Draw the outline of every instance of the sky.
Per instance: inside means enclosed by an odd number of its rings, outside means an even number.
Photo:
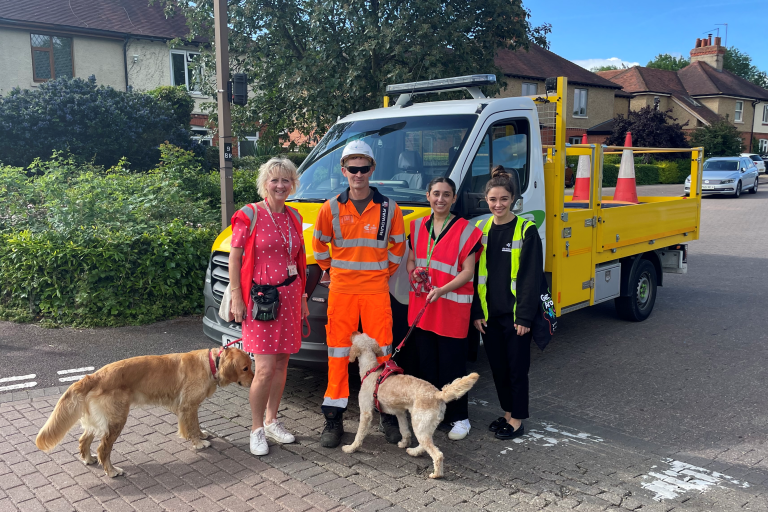
[[[658,54],[667,53],[688,58],[697,38],[704,38],[711,32],[715,38],[718,29],[725,45],[726,41],[725,26],[716,24],[728,23],[727,46],[734,46],[752,57],[752,63],[761,70],[768,71],[768,31],[765,20],[768,15],[768,0],[646,0],[642,2],[626,0],[584,0],[580,1],[550,0],[523,0],[524,6],[532,12],[531,24],[551,23],[552,31],[549,37],[551,51],[586,68],[608,64],[645,65]]]

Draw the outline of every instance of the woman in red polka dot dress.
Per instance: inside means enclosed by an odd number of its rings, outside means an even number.
[[[297,353],[301,345],[301,322],[309,314],[304,292],[306,260],[301,217],[295,209],[285,206],[285,199],[295,190],[298,180],[297,170],[289,159],[273,158],[261,167],[257,183],[260,195],[266,199],[254,205],[248,205],[233,215],[230,259],[229,264],[232,299],[231,310],[237,322],[242,322],[243,349],[255,356],[255,376],[249,394],[252,415],[251,452],[257,455],[265,455],[269,452],[267,438],[279,443],[293,443],[295,439],[276,418],[285,383],[290,354]],[[278,286],[292,276],[296,276],[291,283],[277,288],[279,295],[279,311],[276,320],[262,321],[252,318],[253,302],[250,297],[251,284]],[[256,225],[250,235],[250,219],[256,214]]]

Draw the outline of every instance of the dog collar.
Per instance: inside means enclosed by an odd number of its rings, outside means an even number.
[[[221,354],[223,350],[219,352],[219,354],[214,358],[212,354],[212,349],[209,349],[209,363],[212,376],[215,380],[218,380],[218,376],[217,376],[220,359]]]

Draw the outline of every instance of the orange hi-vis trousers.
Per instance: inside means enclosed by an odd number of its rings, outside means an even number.
[[[367,294],[341,294],[330,291],[328,299],[328,322],[326,326],[328,353],[328,384],[322,407],[335,407],[343,410],[347,408],[349,393],[349,357],[352,333],[357,331],[361,320],[363,332],[377,341],[385,355],[377,358],[380,363],[389,359],[392,351],[392,316],[389,293]]]

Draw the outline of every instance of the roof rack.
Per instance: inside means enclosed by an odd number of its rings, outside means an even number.
[[[479,86],[490,85],[497,83],[495,74],[478,74],[464,76],[389,85],[386,88],[386,93],[401,93],[395,105],[403,107],[409,104],[413,96],[417,94],[424,94],[436,92],[444,92],[458,90],[465,90],[471,94],[474,99],[482,99],[486,96],[480,91]]]

